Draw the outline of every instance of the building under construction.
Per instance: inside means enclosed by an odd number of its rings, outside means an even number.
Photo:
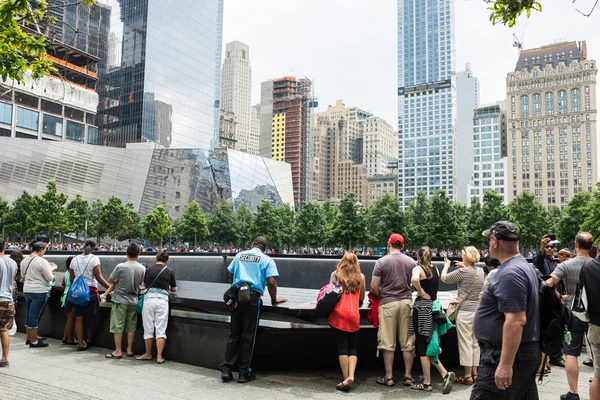
[[[309,200],[309,180],[311,165],[312,140],[310,133],[312,108],[316,105],[312,81],[306,78],[297,79],[294,75],[273,80],[273,110],[272,125],[271,158],[291,164],[294,195],[294,200],[297,208]]]

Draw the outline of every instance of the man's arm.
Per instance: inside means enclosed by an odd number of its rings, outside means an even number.
[[[499,365],[495,374],[495,382],[498,388],[503,390],[508,388],[512,383],[514,359],[521,342],[524,327],[527,319],[525,310],[517,312],[505,312],[505,322],[503,328],[502,350]]]
[[[285,302],[288,300],[284,298],[278,298],[277,295],[277,282],[275,278],[273,277],[268,277],[267,279],[267,283],[269,294],[271,298],[271,301],[272,305]]]
[[[370,286],[370,292],[374,294],[375,296],[379,297],[380,295],[380,282],[381,278],[382,277],[373,275],[372,278]]]

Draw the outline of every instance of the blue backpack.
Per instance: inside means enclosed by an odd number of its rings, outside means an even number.
[[[89,287],[85,278],[85,273],[89,265],[93,258],[91,258],[84,270],[83,274],[79,275],[73,282],[70,287],[67,297],[67,301],[80,306],[85,307],[89,304],[90,300],[90,294]]]

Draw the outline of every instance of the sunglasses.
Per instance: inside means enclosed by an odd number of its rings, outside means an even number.
[[[547,246],[544,248],[549,249],[554,249],[554,246]]]

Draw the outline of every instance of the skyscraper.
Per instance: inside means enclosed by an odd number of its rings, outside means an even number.
[[[564,42],[521,51],[514,71],[506,76],[509,144],[508,149],[508,201],[523,191],[534,193],[536,199],[546,206],[564,207],[576,192],[592,191],[598,180],[597,149],[597,119],[596,86],[598,70],[596,61],[588,59],[586,41],[578,42]]]
[[[98,111],[99,145],[121,146],[133,142],[157,142],[164,146],[176,148],[188,147],[207,148],[217,144],[220,111],[219,102],[223,0],[204,0],[200,2],[170,2],[159,0],[101,0],[110,10],[110,28],[103,35],[100,46],[109,47],[103,52],[107,55],[106,62],[100,62],[98,91],[99,97]]]
[[[453,0],[398,0],[398,131],[399,135],[398,170],[398,195],[403,208],[414,201],[417,191],[423,191],[430,195],[439,189],[444,189],[452,200],[456,198],[455,132],[456,111],[455,57],[454,34],[454,15]]]
[[[226,112],[231,112],[235,114],[237,122],[236,129],[236,149],[257,155],[259,154],[259,138],[254,129],[254,119],[257,118],[251,104],[251,79],[252,75],[251,70],[249,45],[236,41],[227,44],[222,69],[221,108]]]
[[[479,80],[472,74],[470,62],[466,64],[465,71],[457,73],[456,78],[457,113],[456,128],[456,148],[460,155],[456,157],[456,170],[457,184],[456,200],[462,203],[466,203],[469,199],[467,186],[469,185],[471,173],[473,157],[473,137],[474,109],[479,107]]]

